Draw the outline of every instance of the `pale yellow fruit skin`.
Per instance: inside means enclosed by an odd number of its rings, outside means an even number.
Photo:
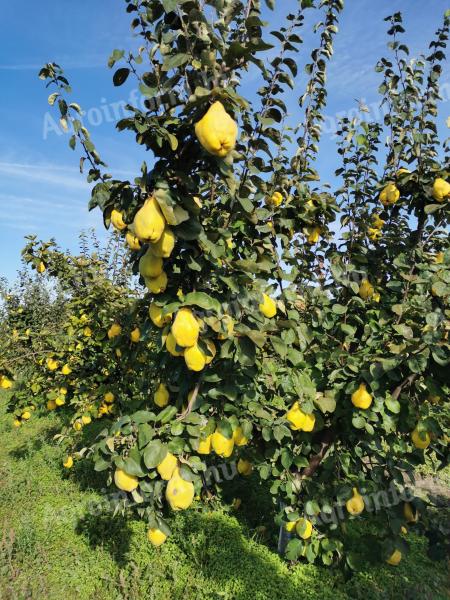
[[[396,203],[400,197],[400,192],[393,182],[387,184],[380,194],[380,201],[384,206],[391,205]]]
[[[55,405],[56,406],[62,406],[65,404],[65,400],[64,396],[59,396],[53,401]]]
[[[418,511],[415,511],[413,507],[412,507],[410,503],[406,503],[404,504],[403,513],[407,523],[416,523],[418,520],[419,516]]]
[[[173,356],[178,357],[179,357],[184,355],[184,350],[178,351],[176,349],[176,341],[172,333],[169,333],[166,339],[166,343],[165,343],[167,351]]]
[[[314,244],[318,242],[320,238],[321,232],[321,228],[319,227],[312,227],[306,229],[307,236],[307,242],[310,244]]]
[[[29,420],[31,417],[31,413],[28,411],[24,411],[21,416],[22,420]]]
[[[276,207],[280,206],[283,200],[283,196],[280,192],[276,191],[271,196],[266,199],[266,201],[269,206],[273,206]]]
[[[156,528],[150,528],[147,533],[147,537],[150,542],[153,546],[158,547],[162,545],[166,540],[167,539],[167,535],[163,532],[160,530]]]
[[[445,198],[450,197],[450,184],[446,182],[443,178],[437,178],[433,184],[433,191],[432,193],[435,200],[442,203]]]
[[[138,237],[133,233],[129,230],[126,234],[126,242],[131,250],[136,251],[140,250],[141,248],[141,244]]]
[[[66,364],[62,367],[61,372],[64,375],[69,375],[72,371],[73,370],[69,367],[70,366]]]
[[[214,452],[219,456],[226,458],[230,457],[233,452],[234,446],[234,438],[229,439],[224,436],[221,432],[217,430],[212,435],[211,441]]]
[[[206,355],[200,347],[196,343],[195,345],[185,349],[184,354],[184,358],[188,369],[197,372],[203,370],[206,365]]]
[[[122,331],[122,327],[118,324],[114,322],[108,330],[107,335],[109,339],[112,339],[120,335]]]
[[[138,327],[137,327],[131,332],[130,337],[131,341],[134,343],[135,343],[139,342],[140,338],[140,331]]]
[[[63,466],[68,469],[72,468],[74,463],[73,462],[73,458],[72,456],[68,456],[64,462],[63,461]]]
[[[149,314],[150,318],[155,326],[159,328],[162,328],[171,321],[172,315],[170,314],[163,316],[162,313],[163,308],[159,306],[152,302],[149,307]]]
[[[200,326],[192,311],[188,308],[181,308],[177,313],[175,320],[172,326],[171,331],[178,345],[182,347],[191,347],[196,344],[199,336]]]
[[[171,229],[166,227],[161,236],[158,242],[150,246],[150,250],[154,256],[162,258],[167,258],[171,255],[174,248],[176,239],[174,234]]]
[[[113,209],[111,213],[111,222],[116,229],[120,231],[125,229],[127,226],[125,222],[123,220],[123,216],[121,212],[115,209]]]
[[[157,470],[160,476],[164,480],[169,481],[172,477],[177,466],[177,458],[172,454],[169,451],[166,456],[161,463],[157,466]]]
[[[104,395],[104,401],[109,404],[114,402],[115,397],[113,393],[111,392],[106,392]]]
[[[10,389],[11,389],[13,384],[11,380],[6,376],[1,376],[1,380],[0,387],[5,390]]]
[[[121,469],[116,469],[114,476],[114,480],[116,487],[123,491],[130,492],[136,489],[138,485],[138,479],[136,476],[130,475]]]
[[[234,430],[233,434],[233,438],[236,445],[237,446],[243,446],[247,444],[248,442],[248,438],[246,438],[241,427],[239,426]]]
[[[166,272],[162,271],[158,277],[152,278],[145,278],[145,283],[150,292],[156,295],[162,293],[166,290],[168,282],[168,278]]]
[[[259,309],[263,315],[269,318],[273,318],[277,312],[277,308],[275,300],[274,300],[266,294],[264,292],[263,297],[263,302],[259,305]]]
[[[52,371],[56,370],[58,368],[59,364],[58,362],[51,358],[50,358],[48,359],[47,360],[47,368]]]
[[[163,408],[168,405],[170,396],[167,387],[164,383],[161,383],[156,391],[154,395],[154,403],[161,408]]]
[[[195,125],[195,133],[200,143],[207,152],[215,156],[224,157],[235,147],[238,131],[237,124],[227,112],[220,101],[216,101],[209,109],[202,119]]]
[[[173,510],[181,510],[186,509],[191,505],[194,498],[194,486],[192,482],[188,482],[181,478],[178,468],[176,468],[166,488],[166,499]]]
[[[155,278],[162,274],[163,268],[163,262],[162,258],[153,255],[150,249],[140,258],[139,265],[139,271],[141,275],[145,278]]]
[[[386,561],[389,565],[396,566],[399,564],[402,558],[402,552],[396,549],[393,553]]]
[[[240,474],[244,476],[248,476],[252,473],[253,467],[252,463],[246,460],[241,458],[240,460],[239,458],[237,465],[237,469]]]
[[[353,497],[349,499],[346,503],[347,510],[351,515],[356,516],[360,514],[364,511],[365,506],[364,501],[362,497],[356,488],[353,488]]]
[[[197,452],[199,454],[205,455],[209,455],[211,452],[212,439],[212,435],[210,435],[205,439],[200,439]]]
[[[371,406],[373,399],[370,393],[366,389],[366,385],[363,383],[361,383],[356,391],[352,394],[351,399],[352,402],[355,407],[361,409],[367,409]]]
[[[37,268],[37,272],[41,274],[46,271],[46,266],[42,261],[38,264]]]
[[[291,408],[286,414],[286,419],[290,422],[290,427],[293,431],[300,430],[307,432],[311,432],[314,428],[315,422],[315,416],[312,414],[304,413],[301,409],[298,402],[295,402]]]
[[[83,335],[86,337],[91,337],[92,335],[92,331],[90,327],[88,326],[86,327],[85,327],[83,331]]]
[[[416,427],[411,434],[411,438],[413,443],[416,448],[421,449],[425,449],[430,445],[431,441],[430,437],[428,432],[425,432],[424,437],[424,438],[421,437]]]
[[[309,520],[302,518],[297,521],[295,525],[296,531],[298,536],[305,540],[310,538],[312,534],[313,528],[312,524]],[[303,526],[304,525],[306,526],[305,530],[301,535],[299,532]]]
[[[214,360],[216,353],[216,347],[214,343],[211,339],[206,339],[204,341],[208,349],[210,354],[205,354],[205,357],[206,365],[208,365]]]
[[[155,243],[159,240],[164,230],[166,223],[163,215],[156,198],[150,197],[145,202],[143,207],[136,213],[133,224],[133,229],[139,240],[148,242]]]
[[[294,531],[296,527],[297,521],[290,521],[286,523],[285,526],[286,531],[290,532]]]
[[[47,403],[47,409],[50,411],[55,410],[57,405],[56,404],[55,400],[48,400]]]
[[[361,283],[359,289],[359,295],[362,299],[366,300],[372,297],[374,293],[374,289],[370,282],[366,279],[363,279]]]

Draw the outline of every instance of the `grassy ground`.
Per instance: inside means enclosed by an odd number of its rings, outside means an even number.
[[[264,544],[257,526],[258,519],[240,520],[225,507],[211,508],[206,514],[193,509],[174,518],[174,534],[161,549],[153,549],[146,541],[146,528],[143,522],[113,518],[96,510],[101,497],[101,479],[94,482],[84,473],[65,473],[61,467],[62,451],[50,441],[58,426],[57,415],[33,419],[19,430],[12,430],[10,417],[4,414],[4,396],[0,403],[0,600],[61,600],[142,600],[273,600],[376,599],[446,599],[446,566],[426,559],[426,540],[411,535],[412,550],[397,569],[380,564],[369,566],[346,583],[338,572],[301,564],[291,568]]]

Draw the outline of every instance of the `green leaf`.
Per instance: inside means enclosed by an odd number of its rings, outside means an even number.
[[[119,68],[115,73],[113,77],[113,82],[114,86],[118,87],[124,84],[126,81],[130,73],[131,72],[129,68]]]
[[[363,429],[365,426],[366,421],[365,420],[362,416],[358,415],[354,415],[352,419],[352,425],[357,429]]]
[[[150,442],[153,437],[154,433],[154,429],[146,423],[142,423],[144,424],[139,425],[138,432],[138,445],[139,449],[143,448]]]
[[[143,457],[146,467],[150,469],[155,468],[160,464],[167,454],[167,447],[162,444],[160,440],[153,440],[146,448]]]
[[[401,410],[401,406],[398,400],[394,399],[391,397],[387,397],[385,400],[385,404],[389,411],[395,414],[399,414],[400,410]]]
[[[183,306],[191,305],[195,305],[205,310],[214,311],[219,317],[222,313],[222,307],[220,302],[216,299],[204,292],[192,292],[187,294],[183,302]]]
[[[347,311],[347,306],[344,306],[340,304],[334,304],[332,307],[332,311],[336,314],[341,315],[346,313]]]
[[[163,71],[169,71],[185,64],[189,61],[190,57],[188,54],[180,53],[167,57],[164,62],[162,68]]]

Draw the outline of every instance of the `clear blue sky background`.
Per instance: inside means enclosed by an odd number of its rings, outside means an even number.
[[[96,227],[100,235],[104,235],[100,212],[88,212],[89,187],[78,173],[78,154],[68,149],[68,137],[56,131],[48,116],[47,93],[37,74],[44,62],[55,61],[64,67],[73,87],[73,99],[89,111],[88,126],[101,155],[116,177],[135,177],[144,158],[151,164],[151,157],[135,144],[129,133],[116,134],[114,127],[112,103],[127,99],[135,86],[131,79],[121,89],[112,86],[112,73],[105,65],[113,48],[129,48],[135,44],[129,29],[129,16],[124,12],[125,3],[117,0],[79,0],[75,2],[26,2],[19,4],[5,0],[0,0],[0,200],[2,227],[0,239],[0,275],[12,279],[19,265],[24,235],[32,233],[44,239],[55,237],[61,246],[73,249],[77,248],[77,235],[82,228]],[[402,11],[407,29],[407,42],[413,56],[427,51],[428,43],[449,4],[448,0],[346,0],[346,8],[342,17],[329,74],[329,102],[326,112],[327,117],[319,167],[324,180],[331,183],[337,163],[334,140],[330,131],[336,115],[351,110],[361,98],[370,106],[378,100],[376,90],[381,78],[372,69],[379,57],[386,54],[386,25],[382,18],[396,11]],[[442,81],[446,98],[442,104],[439,124],[445,134],[445,122],[450,113],[450,75],[447,67]],[[275,30],[280,24],[281,9],[270,15],[270,27]],[[296,0],[278,0],[278,6],[297,6]],[[303,58],[310,49],[308,33],[305,37]],[[250,91],[255,86],[250,72],[247,84]],[[293,95],[291,105],[295,115],[296,99]]]

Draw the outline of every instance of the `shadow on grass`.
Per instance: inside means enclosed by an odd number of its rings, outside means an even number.
[[[13,459],[19,459],[31,458],[36,453],[43,449],[43,447],[48,445],[49,441],[59,432],[59,428],[56,426],[52,426],[38,433],[40,434],[36,437],[33,431],[33,437],[26,437],[23,443],[17,446],[8,453]]]
[[[107,513],[101,514],[95,513],[93,514],[87,514],[80,518],[76,527],[76,533],[83,536],[87,541],[91,548],[101,548],[107,551],[120,567],[125,567],[128,562],[128,554],[130,547],[130,542],[132,533],[129,527],[129,519],[120,515],[113,517],[111,513]]]

